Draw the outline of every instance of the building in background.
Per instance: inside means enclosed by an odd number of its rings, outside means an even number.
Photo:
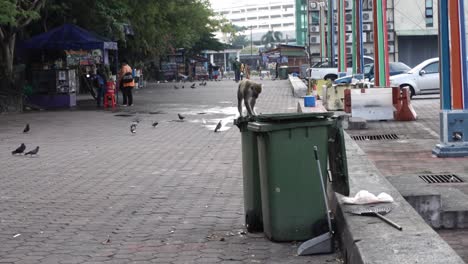
[[[394,6],[395,11],[394,22],[396,38],[396,60],[403,62],[412,67],[429,58],[438,57],[438,20],[437,16],[438,10],[437,8],[438,4],[438,0],[430,0],[418,1],[414,0],[406,1],[398,1],[392,0],[391,2]]]
[[[308,14],[307,4],[308,0],[295,0],[296,8],[296,44],[300,46],[308,46],[308,21],[307,12]]]
[[[295,0],[259,0],[255,1],[237,0],[221,0],[219,1],[211,1],[212,8],[217,16],[225,18],[233,24],[238,26],[247,28],[245,34],[249,40],[252,34],[252,41],[255,46],[262,46],[261,39],[268,31],[278,31],[282,33],[282,38],[279,44],[294,44],[296,41],[296,32],[295,23],[296,19]],[[227,37],[220,32],[216,34],[221,41],[227,43]]]
[[[320,48],[321,42],[319,26],[320,22],[320,2],[329,2],[325,0],[306,0],[309,5],[308,10],[309,16],[308,20],[309,26],[309,37],[310,53],[313,58],[320,58]],[[374,36],[373,27],[372,0],[363,0],[363,41],[364,55],[374,56],[373,45]],[[387,9],[389,56],[390,61],[395,61],[395,44],[394,17],[393,0],[388,0],[387,5]],[[346,50],[347,54],[352,54],[352,45],[353,41],[352,34],[352,0],[345,0],[345,6],[346,10],[345,15],[346,39]],[[335,35],[335,54],[337,54],[336,38],[337,30],[337,26],[335,27],[333,31]],[[328,6],[325,4],[325,18],[328,11]],[[336,25],[337,25],[337,18],[336,11],[335,13],[334,20]],[[328,26],[324,27],[328,30]],[[306,7],[307,9],[307,3],[305,3]]]
[[[243,48],[220,51],[205,51],[205,53],[211,63],[218,65],[224,65],[225,69],[230,70],[235,57],[238,57],[241,62],[249,64],[252,69],[256,69],[260,64],[263,68],[267,64],[259,52],[264,50],[265,43],[262,42],[262,37],[270,31],[275,32],[280,32],[281,39],[272,43],[274,47],[280,44],[296,44],[296,29],[295,25],[296,17],[295,0],[259,0],[255,1],[247,0],[222,0],[217,1],[211,0],[211,6],[217,18],[225,18],[232,24],[245,29],[241,34],[246,36],[247,42]],[[230,43],[230,36],[217,31],[216,36],[221,42]]]
[[[401,61],[412,67],[429,58],[437,57],[438,53],[437,0],[407,0],[403,1],[393,0],[387,0],[387,15],[388,37],[389,61]],[[308,19],[310,51],[313,57],[320,57],[320,40],[319,23],[320,19],[319,10],[320,6],[319,2],[329,2],[325,0],[305,0],[308,4],[308,11],[309,15]],[[374,38],[372,8],[372,0],[363,0],[363,30],[364,54],[370,56],[374,56],[373,43]],[[346,45],[347,53],[351,55],[352,37],[352,0],[345,0],[346,12]],[[335,25],[334,33],[336,36],[337,28]],[[303,8],[295,8],[301,12]],[[303,0],[301,4],[307,6]],[[335,15],[335,24],[337,21],[337,16]],[[297,0],[298,4],[301,0]]]

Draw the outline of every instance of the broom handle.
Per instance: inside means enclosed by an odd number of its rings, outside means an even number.
[[[327,217],[329,228],[329,232],[332,233],[333,233],[333,231],[330,216],[330,212],[328,202],[328,198],[326,193],[325,184],[323,179],[321,167],[320,162],[318,156],[318,150],[317,146],[314,146],[314,151],[316,162],[317,162],[318,172],[320,178],[323,196],[326,208],[327,213]]]
[[[391,225],[401,231],[402,231],[403,228],[399,225],[386,217],[381,214],[377,212],[376,211],[375,215],[387,223]]]

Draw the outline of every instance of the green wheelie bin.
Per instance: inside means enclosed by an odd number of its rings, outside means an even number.
[[[288,68],[290,67],[286,66],[280,66],[279,69],[279,79],[285,80],[283,79],[288,79]]]
[[[247,129],[248,123],[255,120],[252,118],[244,117],[240,117],[233,122],[239,129],[241,133],[242,155],[243,188],[244,196],[245,225],[248,232],[263,232],[262,210],[259,168],[258,158],[257,141],[256,133]]]
[[[318,147],[319,158],[322,170],[322,174],[326,183],[329,132],[334,122],[331,118],[332,112],[322,113],[296,113],[261,115],[257,116],[255,122],[248,123],[247,129],[257,135],[258,153],[260,176],[262,209],[264,233],[272,241],[300,241],[309,239],[325,232],[327,217],[317,165],[314,158],[314,146]]]

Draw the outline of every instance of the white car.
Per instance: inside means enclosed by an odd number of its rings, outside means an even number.
[[[426,60],[419,64],[406,73],[395,75],[390,77],[391,86],[396,87],[396,86],[403,87],[409,87],[412,98],[414,95],[429,94],[440,93],[439,58],[432,58],[427,60]]]
[[[338,77],[337,59],[335,59],[335,66],[337,67],[331,67],[327,61],[322,62],[314,64],[312,67],[307,69],[308,72],[307,77],[308,75],[311,79],[320,80],[330,80],[335,81]],[[347,72],[346,76],[352,74],[352,57],[348,55],[347,62]],[[375,62],[373,58],[368,56],[364,56],[364,65]]]

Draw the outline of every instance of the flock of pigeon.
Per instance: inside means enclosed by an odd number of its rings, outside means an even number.
[[[26,145],[23,143],[21,143],[21,144],[18,148],[13,151],[12,150],[12,155],[23,154],[23,153],[26,149]],[[30,155],[30,156],[37,155],[39,151],[39,146],[36,147],[36,148],[32,150],[25,153],[24,154],[25,156]],[[31,125],[27,124],[23,131],[23,133],[28,133],[30,130],[30,126]]]
[[[12,150],[12,155],[16,155],[20,154],[29,155],[34,156],[32,155],[37,155],[39,151],[39,146],[38,146],[34,149],[25,153],[23,152],[26,150],[26,146],[23,142],[18,148],[13,151]],[[134,120],[130,127],[130,131],[132,134],[136,134],[136,130],[138,122],[141,120],[137,119],[135,120]],[[219,131],[222,127],[222,121],[220,120],[216,126],[214,131],[215,133]],[[23,133],[28,133],[30,130],[30,126],[31,125],[27,124],[23,131]],[[180,121],[183,121],[186,117],[178,113],[178,117]],[[207,83],[206,80],[202,80],[202,82],[198,84],[200,85],[198,86],[206,86]],[[159,123],[155,121],[151,124],[154,129]],[[189,87],[195,90],[196,86],[196,83],[192,83],[193,84]],[[174,85],[174,89],[179,89],[178,85]],[[184,85],[182,85],[182,88],[184,88]]]
[[[137,125],[140,121],[138,118],[136,120],[135,118],[130,126],[130,131],[132,134],[136,134],[136,131]],[[219,131],[222,127],[222,120],[220,120],[216,126],[214,131],[215,133]],[[178,117],[180,121],[183,121],[185,118],[185,116],[184,116],[179,113],[178,112]],[[155,120],[152,124],[152,127],[155,128],[159,123],[156,121]],[[204,121],[204,125],[206,122],[207,121]]]
[[[202,80],[201,84],[200,82],[199,85],[200,86],[206,86],[207,83],[206,80]],[[196,87],[196,83],[192,83],[192,86],[191,84],[190,88],[195,89]],[[175,85],[174,84],[174,89],[179,89],[179,86]],[[183,90],[185,88],[183,84],[182,87]]]
[[[137,125],[139,122],[139,120],[134,120],[130,127],[130,132],[133,134],[137,133],[136,132]],[[216,126],[216,127],[214,131],[215,133],[219,131],[222,127],[222,121],[220,120]],[[203,79],[201,83],[199,83],[199,86],[205,86],[207,85],[207,81]],[[183,116],[179,113],[178,112],[178,117],[180,121],[183,121],[185,118],[185,116]],[[195,89],[196,87],[196,83],[192,83],[190,87],[190,88]],[[158,122],[153,122],[152,126],[155,127],[158,125]],[[180,89],[180,87],[176,85],[174,85],[174,89]],[[183,84],[181,88],[184,89],[185,87]]]

